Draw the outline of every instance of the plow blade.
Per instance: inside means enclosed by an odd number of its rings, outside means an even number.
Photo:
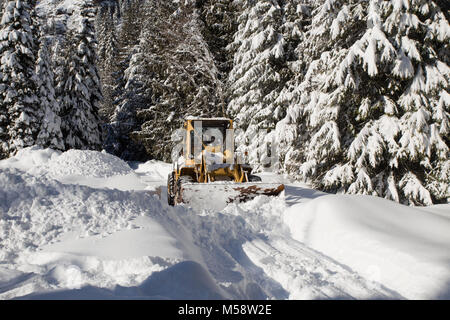
[[[214,207],[220,206],[222,207],[232,202],[241,202],[250,200],[259,195],[276,196],[280,194],[284,189],[284,185],[279,183],[250,182],[246,183],[220,182],[212,182],[210,183],[186,183],[181,186],[181,188],[178,199],[176,199],[176,203],[183,203],[195,205],[211,204]]]

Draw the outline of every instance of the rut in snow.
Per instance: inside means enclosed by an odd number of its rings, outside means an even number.
[[[111,155],[89,151],[56,152],[49,149],[28,148],[9,159],[0,161],[0,299],[22,298],[63,299],[142,299],[275,299],[448,298],[448,258],[450,218],[448,205],[413,208],[375,197],[361,196],[328,195],[299,184],[286,183],[280,175],[261,174],[264,182],[273,179],[287,184],[285,194],[279,197],[258,197],[249,202],[231,204],[216,210],[206,202],[200,207],[182,205],[169,208],[164,191],[160,200],[155,194],[157,187],[165,191],[163,178],[171,171],[171,165],[152,161],[142,164],[128,164]],[[376,266],[372,275],[370,266]]]
[[[258,197],[250,202],[241,204],[232,204],[220,212],[203,209],[197,211],[193,208],[177,207],[173,209],[173,217],[179,221],[175,225],[183,225],[193,237],[194,244],[199,248],[206,267],[217,282],[231,298],[238,299],[320,299],[341,298],[345,299],[360,298],[402,298],[400,295],[374,282],[368,281],[346,267],[292,239],[287,228],[280,218],[285,209],[284,198]]]

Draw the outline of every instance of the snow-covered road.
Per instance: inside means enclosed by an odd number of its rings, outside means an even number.
[[[286,183],[285,195],[274,198],[260,196],[247,203],[232,204],[215,211],[206,203],[202,207],[168,206],[164,188],[171,165],[155,161],[128,164],[108,154],[90,151],[70,151],[63,153],[35,148],[22,150],[16,157],[0,161],[0,299],[24,298],[55,299],[345,299],[395,298],[418,299],[450,298],[450,205],[442,205],[424,208],[411,208],[378,198],[363,196],[328,195],[297,183],[291,183],[281,176],[269,173],[262,174],[263,181],[282,181]],[[161,200],[153,193],[161,186]]]

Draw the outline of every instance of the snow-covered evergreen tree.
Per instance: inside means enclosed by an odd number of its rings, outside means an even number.
[[[282,27],[282,32],[284,37],[288,43],[286,50],[288,55],[287,59],[290,61],[298,57],[295,50],[300,43],[305,40],[305,34],[306,28],[311,22],[311,12],[314,1],[310,0],[289,0],[291,1],[286,1],[283,8],[284,16]]]
[[[143,84],[143,97],[150,99],[150,103],[143,109],[137,111],[138,120],[142,123],[141,129],[133,133],[134,139],[145,145],[148,154],[159,159],[170,160],[172,148],[171,135],[174,130],[180,128],[186,115],[221,116],[222,86],[214,59],[201,33],[198,11],[190,4],[177,6],[163,1],[155,1],[148,4],[153,8],[145,11],[151,15],[147,19],[141,34],[139,48],[133,57],[140,66],[127,71],[134,74],[134,78]]]
[[[199,16],[202,22],[201,27],[202,34],[213,56],[219,72],[220,79],[225,81],[233,65],[233,58],[231,53],[227,48],[233,41],[234,35],[237,29],[236,16],[236,8],[233,0],[208,0],[201,2]]]
[[[41,35],[40,40],[40,47],[38,53],[36,64],[36,81],[39,104],[40,130],[36,140],[36,144],[45,147],[62,150],[65,149],[62,132],[61,131],[61,119],[59,115],[60,109],[56,101],[55,95],[54,76],[48,50],[49,40],[45,35]]]
[[[150,102],[145,89],[143,81],[145,74],[143,65],[143,61],[139,59],[139,46],[131,57],[130,61],[127,62],[128,66],[123,72],[123,76],[119,81],[124,84],[122,94],[116,101],[116,106],[114,114],[112,116],[112,120],[107,126],[107,132],[105,144],[105,149],[109,152],[117,155],[126,160],[137,160],[144,161],[148,159],[143,145],[132,140],[130,135],[133,131],[141,129],[136,115],[137,111],[148,106]]]
[[[142,63],[136,56],[139,46],[139,37],[142,27],[144,16],[143,0],[133,0],[131,1],[124,1],[120,4],[121,12],[121,19],[120,28],[118,32],[117,47],[117,53],[114,65],[119,69],[113,74],[114,84],[111,94],[111,98],[114,108],[114,112],[111,116],[110,122],[105,126],[106,134],[104,145],[105,150],[122,158],[128,160],[146,161],[150,158],[146,153],[145,149],[141,143],[137,143],[129,137],[133,131],[139,130],[141,125],[136,116],[136,111],[147,106],[147,100],[141,79]]]
[[[8,149],[9,139],[8,130],[7,128],[9,123],[9,119],[8,110],[6,106],[0,105],[0,159],[6,158],[9,153]],[[6,91],[6,84],[2,82],[3,77],[2,68],[0,68],[0,81],[1,79],[0,88],[0,92]],[[2,20],[4,9],[4,4],[2,1],[0,12],[0,23]],[[1,102],[4,96],[0,96],[0,100]]]
[[[67,41],[62,56],[62,66],[58,70],[57,80],[58,84],[58,102],[61,107],[62,131],[66,148],[85,149],[98,149],[101,145],[101,132],[99,116],[98,114],[99,102],[102,98],[98,73],[96,65],[96,42],[93,24],[93,7],[87,6],[83,8],[81,17],[76,30],[69,30],[67,37]]]
[[[5,0],[0,0],[0,18],[2,17],[4,9]]]
[[[284,9],[285,13],[285,17],[282,29],[287,43],[286,50],[286,55],[287,65],[291,75],[286,84],[281,91],[275,102],[279,106],[283,106],[287,113],[283,119],[277,122],[274,138],[276,142],[277,157],[279,162],[278,170],[295,174],[302,160],[302,154],[303,146],[301,134],[305,132],[305,119],[299,111],[298,106],[293,107],[294,103],[299,100],[299,96],[302,92],[299,85],[304,78],[306,71],[312,58],[308,53],[307,47],[310,45],[306,40],[306,33],[311,23],[311,13],[317,1],[307,0],[294,0],[286,2]]]
[[[116,22],[114,18],[114,14],[118,9],[115,4],[110,3],[106,3],[99,8],[96,19],[96,34],[98,41],[98,68],[101,79],[103,99],[100,108],[99,112],[103,119],[107,121],[109,120],[114,112],[114,92],[116,84],[116,76],[119,71],[119,62],[118,56],[119,52],[116,26]]]
[[[235,119],[238,126],[244,131],[236,136],[236,144],[240,153],[249,152],[249,162],[258,167],[262,156],[267,152],[267,147],[264,141],[265,137],[257,134],[262,128],[269,131],[275,128],[275,123],[284,117],[284,110],[282,106],[276,104],[276,100],[286,80],[284,76],[285,67],[285,40],[282,33],[283,15],[282,9],[276,0],[265,0],[261,1],[242,1],[241,13],[238,19],[238,29],[233,44],[229,47],[234,53],[234,65],[228,79],[229,95],[228,113]]]
[[[293,98],[286,117],[279,125],[278,133],[282,136],[287,124],[297,124],[296,130],[291,130],[290,145],[285,152],[303,163],[297,173],[299,177],[311,179],[317,187],[343,192],[375,195],[413,204],[430,204],[434,201],[444,201],[449,197],[448,182],[449,135],[448,130],[448,93],[449,69],[447,63],[449,24],[439,5],[434,1],[349,1],[328,0],[318,3],[305,41],[299,45],[299,59],[309,62],[306,72],[297,77],[298,82],[290,92]],[[300,118],[303,125],[298,124]]]
[[[34,65],[36,48],[32,32],[32,23],[30,14],[33,9],[29,1],[25,0],[5,1],[3,16],[0,22],[0,103],[1,149],[0,154],[4,156],[15,153],[20,149],[34,144],[39,130],[39,124],[38,107],[36,94]]]
[[[450,128],[449,124],[450,96],[448,92],[450,80],[449,54],[450,26],[445,14],[446,7],[441,7],[438,1],[417,1],[405,2],[401,4],[394,1],[381,5],[382,10],[389,13],[384,23],[385,30],[392,36],[393,45],[398,48],[397,58],[392,73],[396,78],[407,79],[406,88],[397,100],[399,108],[402,112],[398,156],[398,167],[404,175],[398,183],[405,197],[409,202],[419,204],[431,204],[432,200],[447,200],[450,196],[449,172],[450,162]]]

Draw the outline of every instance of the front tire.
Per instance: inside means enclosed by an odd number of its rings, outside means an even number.
[[[174,176],[173,172],[168,175],[167,188],[167,195],[168,205],[170,206],[174,206],[175,204],[174,185]]]
[[[194,182],[194,179],[190,176],[182,176],[180,177],[179,177],[176,183],[176,189],[174,197],[175,198],[177,203],[182,203],[183,201],[181,192],[182,186],[182,185],[186,183],[190,183]]]
[[[254,175],[249,175],[248,177],[248,181],[251,182],[260,182],[262,181],[261,177]]]

